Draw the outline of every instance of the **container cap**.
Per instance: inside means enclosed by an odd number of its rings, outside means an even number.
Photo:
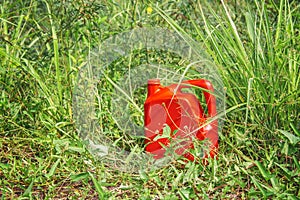
[[[160,79],[149,79],[148,82],[148,84],[160,84]]]

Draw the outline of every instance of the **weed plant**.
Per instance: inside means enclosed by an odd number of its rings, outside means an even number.
[[[183,199],[298,199],[300,195],[300,36],[300,9],[298,1],[279,0],[275,1],[203,1],[193,0],[189,1],[169,0],[155,3],[148,1],[107,1],[69,0],[60,1],[48,0],[40,1],[2,0],[0,7],[0,196],[4,199]],[[195,40],[199,45],[194,47],[196,51],[203,48],[214,62],[222,79],[226,93],[225,101],[227,110],[224,120],[224,126],[220,136],[220,149],[218,160],[211,160],[207,166],[190,162],[183,166],[179,160],[151,173],[128,174],[103,165],[93,158],[86,149],[76,131],[72,110],[72,94],[79,70],[86,65],[88,52],[110,36],[139,27],[159,25],[177,31],[183,38]],[[103,123],[111,137],[119,137],[112,119],[107,117]],[[164,63],[180,63],[180,57],[165,61],[174,56],[157,53],[152,58],[158,60],[160,56]],[[141,51],[134,54],[135,62],[142,62],[146,55]],[[111,104],[110,88],[106,86],[107,90],[100,94]],[[119,60],[115,66],[128,65],[129,60]],[[117,71],[111,70],[110,78],[118,78]],[[130,144],[123,141],[125,148],[130,148]],[[98,112],[99,118],[106,113]]]

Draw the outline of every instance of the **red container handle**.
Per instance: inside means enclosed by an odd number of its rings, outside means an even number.
[[[213,85],[207,80],[201,79],[197,79],[199,80],[192,80],[184,81],[183,83],[194,85],[202,88],[206,90],[207,91],[203,91],[207,105],[208,111],[208,117],[214,117],[217,115],[216,104],[216,98],[213,93],[214,91]],[[218,124],[217,120],[215,120],[209,124],[211,124],[211,129],[206,130],[208,131],[206,137],[210,139],[212,142],[211,150],[210,151],[210,155],[212,158],[216,156],[217,155],[218,141]],[[208,155],[205,155],[206,159]]]
[[[208,117],[213,117],[217,115],[216,104],[216,99],[214,95],[213,96],[214,89],[210,81],[202,79],[197,79],[199,80],[191,80],[185,81],[182,83],[190,84],[195,86],[200,87],[207,90],[208,91],[203,91],[204,93],[205,99],[207,104],[208,112]]]

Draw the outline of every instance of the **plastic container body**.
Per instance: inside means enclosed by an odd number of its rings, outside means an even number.
[[[148,94],[144,106],[144,115],[145,135],[147,139],[145,141],[146,146],[145,150],[153,155],[155,159],[159,159],[165,156],[166,149],[172,145],[174,150],[177,155],[181,155],[192,161],[196,158],[188,151],[194,148],[193,139],[203,140],[208,139],[211,143],[209,153],[212,158],[216,155],[218,146],[218,124],[217,120],[211,120],[212,117],[216,116],[216,100],[213,94],[213,88],[210,82],[202,79],[185,81],[180,84],[175,84],[165,87],[161,86],[159,79],[150,79],[148,82]],[[208,112],[205,114],[199,100],[197,98],[194,94],[182,92],[182,88],[191,88],[189,87],[194,86],[202,88],[205,96]],[[163,137],[163,131],[165,126],[169,126],[171,130],[169,137]],[[203,156],[203,158],[208,156],[206,152]]]

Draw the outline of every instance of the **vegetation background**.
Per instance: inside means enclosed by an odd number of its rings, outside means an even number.
[[[299,199],[300,195],[300,70],[300,19],[299,2],[295,0],[231,1],[170,0],[153,2],[149,1],[93,0],[65,0],[61,1],[47,0],[0,0],[0,11],[0,196],[4,199],[180,199]],[[197,165],[190,163],[183,168],[177,168],[176,163],[149,174],[142,173],[135,175],[123,173],[99,164],[85,149],[75,130],[75,123],[72,119],[72,92],[79,69],[85,65],[88,51],[96,44],[115,34],[138,27],[156,25],[179,30],[203,45],[215,63],[223,80],[226,91],[226,107],[232,111],[227,113],[223,130],[220,136],[220,149],[219,160],[212,161],[208,166]]]

